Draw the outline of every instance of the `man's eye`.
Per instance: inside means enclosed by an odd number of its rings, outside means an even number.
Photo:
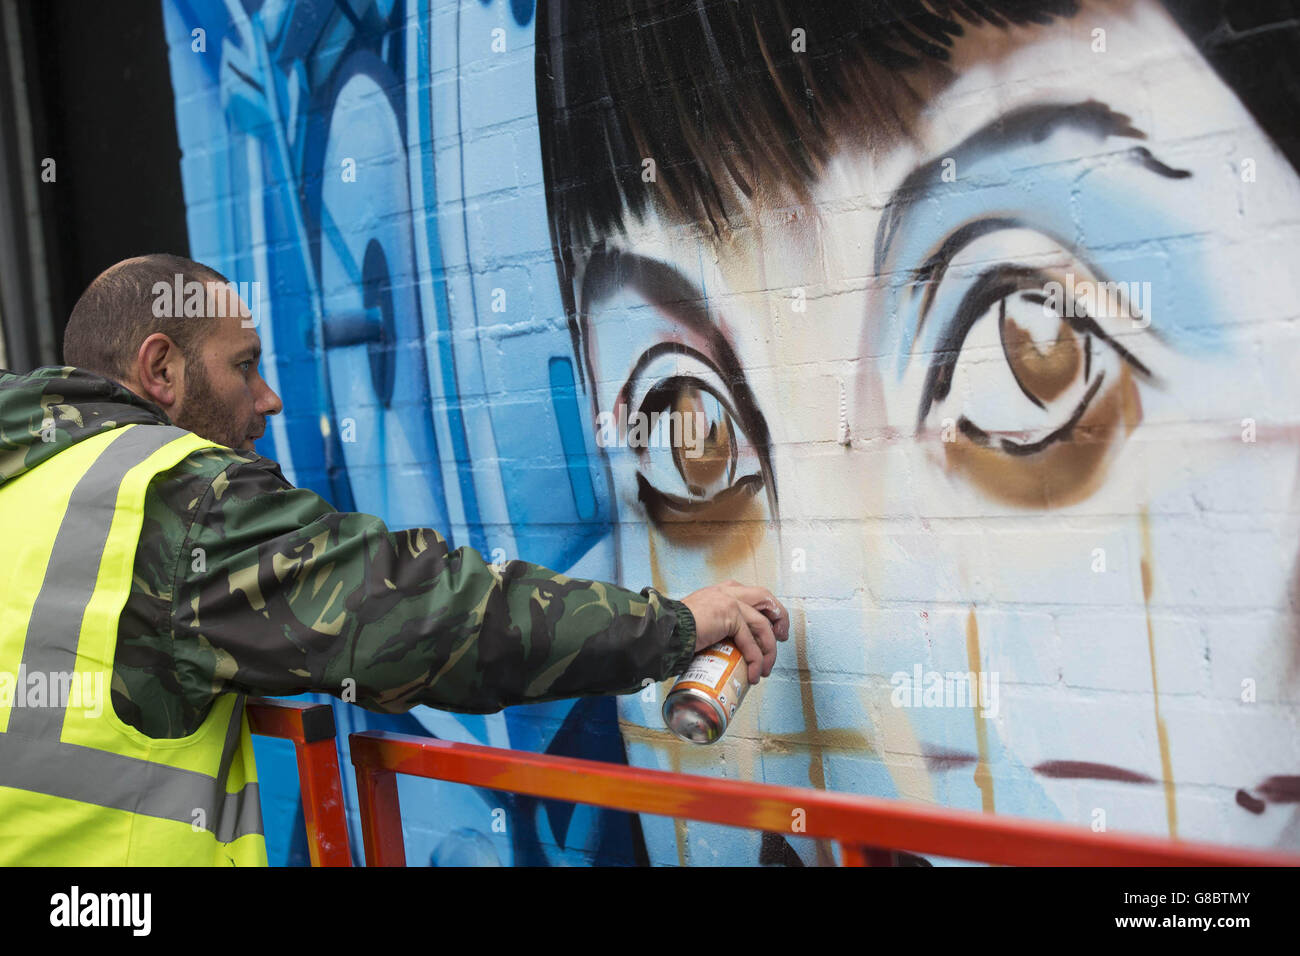
[[[245,361],[240,363],[239,362],[239,367],[246,376],[253,365],[252,361]]]
[[[928,373],[921,412],[922,426],[941,430],[948,469],[964,474],[992,496],[1026,506],[1054,506],[1078,500],[1095,489],[1112,451],[1140,419],[1140,404],[1132,375],[1149,376],[1148,370],[1107,331],[1125,323],[1135,328],[1142,319],[1137,303],[1121,289],[1106,288],[1079,264],[1077,273],[1004,264],[982,272],[971,281]],[[1086,298],[1074,293],[1087,289]]]

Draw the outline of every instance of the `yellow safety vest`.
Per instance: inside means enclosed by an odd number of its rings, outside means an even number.
[[[129,596],[148,483],[196,450],[215,444],[171,426],[127,425],[86,438],[0,487],[0,788],[0,865],[267,865],[252,741],[242,695],[222,694],[196,732],[179,739],[152,739],[118,719],[110,699],[119,618]]]

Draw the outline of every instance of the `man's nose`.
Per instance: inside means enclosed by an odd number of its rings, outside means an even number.
[[[283,409],[283,405],[281,399],[269,385],[263,379],[263,393],[258,403],[258,410],[263,414],[273,415],[281,413]]]

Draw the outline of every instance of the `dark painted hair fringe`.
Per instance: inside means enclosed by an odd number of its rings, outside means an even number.
[[[624,229],[627,215],[643,216],[649,195],[641,178],[643,158],[655,159],[656,195],[684,220],[708,221],[716,232],[729,216],[729,196],[748,195],[757,181],[779,183],[798,191],[815,180],[846,120],[865,133],[906,134],[911,92],[905,78],[924,69],[943,71],[954,41],[968,25],[988,24],[1000,28],[1049,23],[1080,12],[1075,0],[600,0],[540,0],[537,7],[536,86],[542,157],[553,245],[575,345],[579,344],[572,303],[573,244],[583,250]],[[1300,172],[1300,0],[1163,0],[1165,7]],[[806,52],[792,50],[792,30],[806,30]]]
[[[901,84],[875,82],[870,100],[852,97],[846,63],[874,64],[876,76],[905,73],[928,64],[943,64],[964,23],[999,26],[1046,23],[1078,12],[1077,0],[967,0],[963,2],[904,0],[541,0],[538,6],[537,94],[547,188],[580,246],[622,229],[625,214],[642,215],[648,196],[641,178],[643,158],[654,158],[661,197],[686,218],[708,220],[716,231],[730,211],[719,182],[729,179],[742,194],[750,195],[757,177],[797,186],[813,181],[830,154],[836,118],[851,110],[861,125],[905,126]],[[806,52],[793,51],[792,30],[805,30]]]

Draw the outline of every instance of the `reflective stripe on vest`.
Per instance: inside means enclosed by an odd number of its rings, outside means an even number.
[[[24,545],[0,559],[0,586],[40,583],[23,628],[18,618],[24,598],[0,596],[0,671],[10,668],[20,647],[21,656],[0,726],[0,862],[29,862],[6,855],[6,842],[44,860],[83,863],[266,863],[260,804],[243,696],[221,695],[200,727],[187,738],[154,741],[118,720],[109,698],[118,617],[127,600],[148,481],[202,447],[219,447],[179,428],[133,424],[86,439],[0,487],[0,518],[22,519],[9,508],[31,508],[40,497],[42,476],[67,500],[64,511],[35,516],[59,524],[51,544]],[[48,699],[16,705],[30,674],[48,683]],[[58,698],[58,681],[66,688],[80,679],[82,710]],[[99,679],[101,713],[85,714],[85,689]],[[68,468],[85,470],[66,493],[69,473],[50,473],[62,460]],[[102,820],[103,830],[80,847],[75,836],[93,828]],[[45,552],[44,570],[21,566],[24,559],[37,562]],[[43,828],[63,848],[37,841]]]

